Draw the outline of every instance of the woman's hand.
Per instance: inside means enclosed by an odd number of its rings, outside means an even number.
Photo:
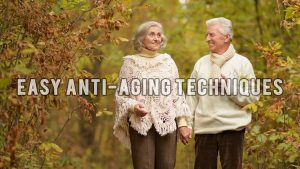
[[[189,128],[185,126],[181,127],[180,126],[179,131],[180,139],[184,145],[188,144],[189,141],[192,137],[192,129]]]
[[[141,117],[144,117],[148,112],[145,111],[144,106],[144,105],[138,103],[138,105],[137,103],[134,107],[133,114],[134,112],[137,116]]]

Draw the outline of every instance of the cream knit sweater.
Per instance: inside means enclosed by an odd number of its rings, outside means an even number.
[[[165,79],[171,80],[171,95],[166,95],[152,96],[140,94],[136,96],[135,95],[121,96],[116,91],[116,111],[114,127],[114,135],[128,148],[130,148],[130,142],[128,129],[129,125],[128,120],[129,120],[132,128],[142,135],[147,135],[148,130],[154,125],[157,132],[162,136],[175,131],[177,127],[175,119],[178,117],[187,117],[191,118],[191,113],[186,102],[184,95],[178,95],[177,84],[174,79],[179,78],[177,66],[169,54],[160,54],[152,58],[150,57],[144,57],[137,55],[124,56],[124,62],[121,69],[119,77],[121,79],[126,79],[130,83],[132,79],[139,79],[139,80],[152,78]],[[145,109],[151,113],[141,118],[137,116],[133,113],[129,113],[137,103],[141,103],[145,105]]]
[[[255,96],[250,94],[249,92],[249,96],[238,95],[234,96],[211,96],[205,95],[187,96],[187,102],[193,114],[194,120],[189,119],[189,125],[194,127],[195,134],[213,134],[228,130],[240,130],[250,123],[251,119],[251,113],[242,109],[242,107],[250,103],[257,102],[260,96]],[[224,63],[220,70],[223,75],[228,78],[235,78],[239,79],[244,78],[250,79],[251,78],[256,78],[253,70],[252,65],[249,60],[245,57],[235,53],[234,56]],[[199,78],[208,79],[211,77],[211,72],[213,64],[211,60],[211,55],[206,55],[198,60],[195,65],[192,73],[190,78],[201,79]]]

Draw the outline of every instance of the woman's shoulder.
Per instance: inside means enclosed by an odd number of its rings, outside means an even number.
[[[127,59],[131,59],[135,57],[137,57],[133,54],[131,55],[127,55],[123,57],[123,60]]]
[[[143,57],[138,55],[139,54],[127,55],[123,57],[124,62],[130,62],[134,63],[139,66],[153,65],[157,65],[157,64],[166,62],[167,61],[173,61],[173,60],[169,54],[165,53],[161,53],[157,56],[152,58]]]
[[[132,54],[124,56],[123,59],[147,59],[150,60],[148,59],[163,58],[171,58],[171,56],[169,54],[165,53],[160,53],[155,57],[151,58],[143,57],[138,54]]]
[[[128,55],[124,56],[123,59],[123,64],[130,66],[142,68],[142,67],[146,68],[159,66],[159,65],[167,63],[174,62],[170,55],[166,53],[162,53],[157,56],[152,58],[148,58],[141,56],[137,55],[139,54]]]

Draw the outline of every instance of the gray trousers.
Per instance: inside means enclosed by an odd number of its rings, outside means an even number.
[[[146,136],[140,134],[131,127],[129,129],[131,145],[133,165],[134,169],[175,169],[176,154],[177,134],[177,130],[164,136],[161,136],[156,132],[153,126],[148,132]]]

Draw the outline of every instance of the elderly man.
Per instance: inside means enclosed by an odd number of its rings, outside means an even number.
[[[189,122],[190,126],[194,126],[195,138],[195,153],[196,151],[195,169],[217,169],[217,157],[219,152],[222,168],[225,169],[242,169],[243,142],[244,138],[245,126],[249,124],[251,120],[251,113],[241,108],[258,100],[258,96],[254,96],[249,92],[242,95],[238,92],[235,96],[231,93],[224,95],[211,95],[207,94],[199,95],[187,96],[187,102],[191,110],[194,114],[194,119]],[[211,53],[202,57],[196,62],[190,78],[201,79],[225,79],[227,80],[236,78],[237,80],[244,78],[250,79],[255,77],[252,65],[247,58],[238,54],[231,43],[233,37],[232,22],[224,17],[211,19],[206,21],[207,29],[206,39]],[[228,83],[218,83],[234,89],[240,89],[238,84],[235,86]],[[183,137],[187,140],[190,136],[187,134]],[[208,83],[208,88],[214,84]]]

